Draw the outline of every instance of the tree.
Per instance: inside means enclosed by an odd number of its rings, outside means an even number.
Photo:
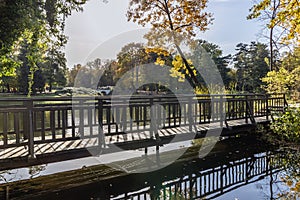
[[[65,19],[70,15],[73,10],[80,11],[82,10],[82,6],[87,0],[69,0],[65,1],[61,0],[0,0],[0,31],[0,54],[2,55],[10,51],[12,46],[23,34],[25,30],[29,30],[34,27],[36,22],[40,22],[47,25],[47,31],[53,37],[60,38],[57,36],[62,36],[63,29],[65,24]]]
[[[102,60],[98,58],[97,58],[93,61],[91,61],[86,64],[86,67],[88,67],[91,79],[91,84],[92,86],[97,88],[103,86],[110,86],[115,85],[116,77],[117,65],[116,61],[112,60]]]
[[[300,25],[299,21],[300,15],[300,4],[298,0],[263,0],[258,3],[252,7],[250,11],[252,12],[249,17],[250,18],[257,18],[262,16],[265,11],[271,11],[271,15],[272,14],[269,18],[269,23],[267,24],[268,28],[274,28],[275,26],[279,26],[287,30],[287,31],[283,38],[282,39],[283,42],[288,43],[295,42],[299,44],[300,40]]]
[[[198,40],[199,44],[205,49],[208,54],[209,54],[216,65],[223,80],[225,87],[229,88],[229,84],[232,80],[232,79],[229,73],[230,71],[230,69],[228,67],[231,59],[231,55],[229,55],[223,56],[223,53],[219,46],[217,45],[204,40]]]
[[[254,6],[250,10],[251,14],[249,15],[248,15],[247,19],[252,19],[257,18],[263,21],[266,21],[267,25],[266,26],[269,30],[269,36],[266,36],[270,39],[269,40],[270,55],[269,68],[271,72],[276,66],[276,53],[277,55],[280,48],[280,44],[282,41],[285,31],[286,33],[286,28],[281,26],[280,21],[276,20],[276,17],[279,13],[281,9],[281,0],[269,0],[268,5],[265,9],[261,10],[260,11],[259,4]]]
[[[118,66],[116,61],[112,61],[105,63],[103,67],[102,68],[103,71],[98,83],[97,87],[108,86],[112,86],[116,84],[116,79],[117,81],[116,74],[117,68]]]
[[[128,86],[130,85],[130,87],[135,88],[134,83],[138,83],[139,75],[138,66],[144,64],[148,63],[148,56],[146,52],[146,50],[143,44],[141,43],[130,43],[126,45],[125,45],[117,55],[117,61],[118,67],[116,77],[117,80],[123,76],[127,71],[132,70],[132,76],[131,80],[126,80],[129,81]]]
[[[28,62],[29,70],[28,82],[29,86],[28,94],[30,97],[31,91],[31,87],[34,83],[34,75],[38,68],[37,64],[44,62],[46,57],[47,51],[51,51],[54,47],[58,49],[63,47],[68,40],[64,34],[65,20],[71,13],[74,10],[78,11],[82,10],[82,6],[87,0],[66,0],[68,1],[57,0],[0,0],[0,24],[1,28],[0,35],[0,71],[4,71],[8,68],[8,71],[14,71],[19,64],[12,57],[13,54],[19,52],[22,47],[22,41],[26,40],[27,44],[27,53],[26,57]]]
[[[239,91],[243,91],[254,92],[260,91],[263,83],[260,79],[267,74],[268,70],[268,65],[266,61],[269,57],[269,51],[266,45],[261,43],[251,42],[251,45],[241,43],[237,45],[237,52],[234,56],[233,61],[234,59],[234,66],[237,70],[237,78],[238,84],[236,89]]]
[[[82,87],[91,88],[95,89],[101,86],[110,86],[115,85],[117,66],[116,62],[111,60],[104,60],[104,61],[98,58],[96,59],[88,62],[83,66],[80,64],[75,65],[72,69],[67,72],[68,80],[68,86],[77,87]]]
[[[67,75],[67,85],[71,87],[73,87],[75,83],[75,79],[76,79],[78,73],[82,66],[81,64],[76,64],[78,65],[74,65],[72,69],[68,70]]]
[[[41,66],[43,75],[47,84],[49,88],[50,93],[51,92],[54,85],[55,86],[59,87],[61,86],[65,86],[67,82],[66,73],[67,69],[66,68],[66,62],[65,53],[60,50],[60,47],[54,48],[56,47],[52,47],[52,49],[47,51],[47,58],[46,56],[45,61]]]
[[[197,0],[193,1],[183,0],[152,0],[154,1],[147,0],[143,1],[135,0],[130,0],[129,7],[127,14],[128,20],[135,22],[143,26],[149,23],[151,24],[151,31],[146,36],[149,45],[160,48],[169,43],[173,44],[180,56],[183,63],[182,67],[186,67],[187,70],[191,78],[190,82],[195,88],[199,83],[193,69],[185,57],[180,45],[182,38],[193,38],[198,30],[203,31],[207,30],[207,26],[211,23],[211,14],[203,11],[206,8],[207,0]]]
[[[287,54],[282,58],[280,68],[278,71],[273,70],[273,71],[268,72],[267,76],[261,80],[267,84],[265,88],[266,92],[286,93],[292,96],[292,98],[297,99],[299,98],[300,90],[300,47],[297,47],[299,48],[295,48],[292,52],[285,53]]]
[[[294,86],[295,88],[295,75],[290,73],[290,72],[283,67],[281,67],[278,71],[274,71],[274,70],[267,73],[266,77],[264,77],[263,76],[262,81],[267,84],[265,88],[265,90],[269,93],[291,93],[289,92]]]
[[[16,69],[16,74],[17,84],[19,92],[20,92],[27,95],[33,93],[34,95],[37,91],[41,91],[40,92],[44,90],[45,81],[44,76],[42,72],[42,68],[41,57],[44,55],[41,47],[33,50],[29,48],[30,45],[28,41],[30,38],[23,41],[22,42],[22,47],[18,58],[21,62],[21,65],[17,68]],[[31,62],[37,63],[31,66],[30,62]],[[34,66],[34,69],[31,69],[32,66]],[[41,55],[40,53],[39,51],[41,51]]]

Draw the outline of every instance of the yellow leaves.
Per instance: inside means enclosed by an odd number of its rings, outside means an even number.
[[[295,189],[299,194],[300,192],[300,181],[298,181],[295,185]]]
[[[207,0],[199,0],[195,1],[185,0],[176,0],[162,1],[158,0],[144,1],[129,0],[129,10],[127,11],[127,15],[128,21],[132,21],[144,26],[147,24],[150,24],[156,28],[161,28],[167,30],[171,30],[180,33],[187,33],[193,36],[196,34],[196,30],[205,31],[212,20],[212,14],[204,12],[207,4]]]
[[[186,65],[183,60],[181,56],[180,55],[176,55],[173,60],[172,63],[173,66],[175,70],[180,71],[186,71],[187,74],[189,74],[189,72]],[[193,71],[193,73],[197,73],[196,72],[196,71],[192,65],[193,65],[192,61],[189,59],[188,58],[187,62],[189,66]],[[193,74],[195,75],[197,74]]]
[[[172,62],[172,66],[173,66],[170,70],[171,76],[175,78],[177,77],[179,82],[184,82],[186,76],[191,76],[190,72],[189,72],[188,68],[189,67],[192,71],[193,75],[196,76],[197,72],[194,67],[192,61],[188,59],[189,60],[186,60],[189,66],[188,67],[187,67],[185,63],[180,55],[176,55],[173,60]]]
[[[167,57],[171,55],[170,54],[167,50],[165,50],[162,48],[146,48],[145,51],[148,54],[153,53],[157,55],[158,56],[155,62],[156,65],[160,65],[161,66],[165,65],[165,59],[163,59]]]
[[[276,26],[281,27],[287,30],[286,34],[281,37],[281,42],[286,44],[294,42],[299,43],[300,37],[300,22],[299,24],[300,17],[300,13],[299,2],[296,0],[277,0],[273,1],[267,0],[263,0],[252,7],[250,11],[251,13],[247,18],[249,19],[260,18],[264,19],[266,16],[268,21],[266,26],[270,29]]]
[[[162,58],[158,57],[155,63],[156,65],[160,65],[161,66],[165,65],[165,62]]]
[[[290,187],[293,185],[293,181],[289,179],[289,180],[286,181],[287,186]]]
[[[165,50],[162,48],[146,48],[145,51],[147,54],[152,53],[154,53],[158,55],[158,56],[162,56],[166,57],[170,55],[170,53],[166,50]]]

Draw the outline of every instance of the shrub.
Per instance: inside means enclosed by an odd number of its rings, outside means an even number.
[[[274,134],[277,134],[280,138],[282,140],[290,142],[300,142],[300,109],[298,108],[288,108],[283,114],[279,114],[278,116],[271,125],[271,129],[273,130]]]

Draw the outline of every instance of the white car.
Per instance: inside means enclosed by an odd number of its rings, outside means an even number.
[[[111,95],[113,90],[113,87],[111,86],[105,86],[98,88],[97,91],[99,95]]]

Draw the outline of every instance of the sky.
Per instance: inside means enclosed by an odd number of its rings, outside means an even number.
[[[66,47],[67,66],[72,67],[76,64],[84,64],[88,61],[98,57],[104,59],[112,59],[126,43],[143,41],[143,34],[148,31],[132,22],[128,22],[126,16],[126,11],[128,7],[128,0],[109,0],[107,4],[100,0],[89,0],[85,6],[83,12],[74,12],[67,20],[65,33],[70,38]],[[235,46],[239,43],[249,43],[252,41],[258,41],[262,27],[260,23],[255,20],[248,20],[246,19],[253,2],[250,0],[209,0],[207,10],[213,14],[213,24],[209,26],[209,30],[204,33],[197,34],[199,39],[204,39],[220,46],[223,51],[224,55],[235,53]]]

